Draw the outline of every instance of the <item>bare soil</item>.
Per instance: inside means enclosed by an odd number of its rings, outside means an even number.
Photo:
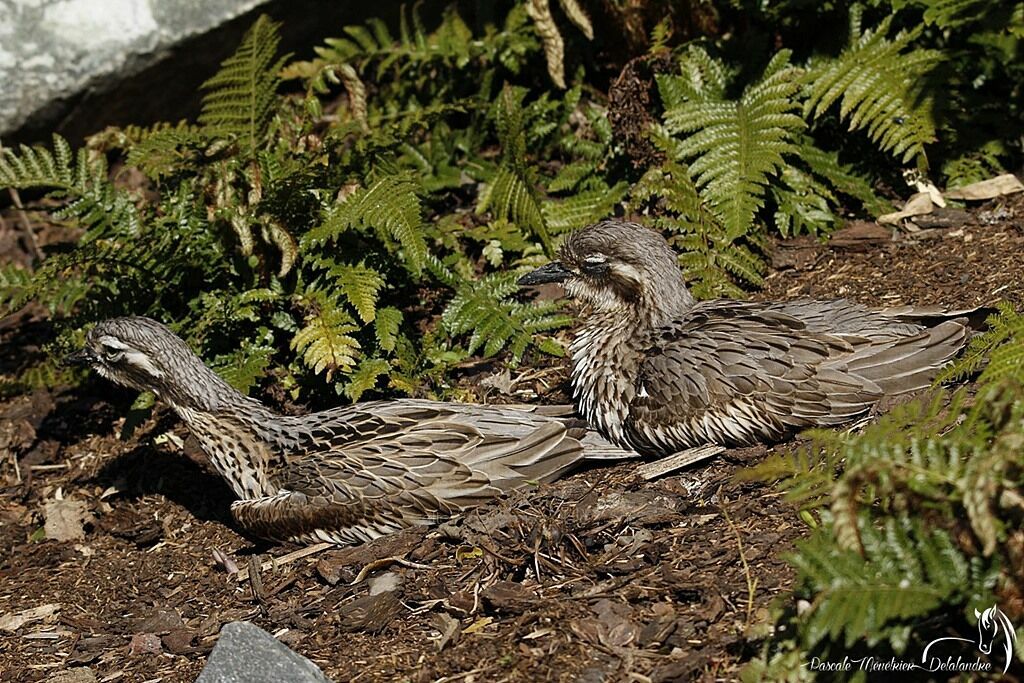
[[[0,630],[0,680],[38,682],[72,667],[89,667],[101,681],[192,681],[200,672],[224,622],[251,620],[315,662],[335,681],[641,681],[732,680],[770,632],[767,622],[772,601],[787,601],[794,576],[784,557],[807,530],[795,511],[766,485],[737,481],[734,475],[769,452],[763,448],[731,450],[708,463],[648,483],[636,476],[634,463],[591,468],[535,490],[517,493],[436,529],[418,529],[351,549],[327,550],[260,572],[262,588],[227,571],[285,555],[296,548],[263,545],[237,533],[229,515],[231,493],[209,470],[171,413],[159,412],[125,441],[118,438],[132,395],[95,379],[77,389],[18,397],[0,404]],[[807,239],[776,246],[774,270],[759,298],[845,297],[875,305],[930,304],[962,309],[1006,298],[1024,302],[1024,206],[1019,202],[994,203],[912,236],[900,231],[895,240],[872,224],[854,224],[829,246]],[[464,378],[468,393],[508,400],[564,401],[565,367],[561,365],[515,373],[502,382],[497,366],[480,366]],[[43,538],[44,507],[56,499],[82,501],[86,518],[84,538],[60,542]],[[29,352],[25,325],[0,324],[3,359]],[[399,591],[370,597],[366,581],[352,582],[372,562],[370,577],[393,571],[401,582]],[[5,617],[47,605],[57,605],[16,628]]]

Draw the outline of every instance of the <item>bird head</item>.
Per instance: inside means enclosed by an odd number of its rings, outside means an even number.
[[[561,282],[569,295],[593,306],[596,312],[676,313],[693,306],[693,300],[682,279],[675,252],[660,233],[636,223],[614,220],[605,220],[576,231],[567,238],[560,250],[558,259],[525,275],[517,281],[521,285]]]
[[[88,332],[83,348],[65,358],[65,363],[89,365],[104,377],[119,384],[141,391],[150,391],[179,405],[193,405],[208,397],[204,394],[221,392],[226,385],[204,365],[183,340],[161,323],[146,317],[122,317],[101,321]]]

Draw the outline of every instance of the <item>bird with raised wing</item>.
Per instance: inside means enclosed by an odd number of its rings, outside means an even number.
[[[488,406],[412,399],[368,402],[300,416],[282,416],[235,390],[202,362],[186,343],[163,324],[143,316],[104,320],[89,331],[84,347],[67,360],[90,364],[101,376],[137,390],[148,390],[170,405],[196,437],[214,467],[238,496],[230,509],[239,526],[256,536],[276,541],[358,543],[409,527],[434,523],[517,487],[556,479],[585,460],[635,456],[609,444],[563,408]]]
[[[521,286],[560,281],[569,295],[590,306],[571,347],[573,393],[580,414],[614,443],[646,455],[663,455],[710,443],[728,446],[777,441],[802,428],[840,424],[867,414],[882,398],[927,389],[938,373],[963,348],[969,336],[967,312],[948,313],[935,308],[906,307],[875,310],[847,300],[798,300],[782,302],[715,300],[696,302],[685,285],[675,252],[660,233],[636,223],[607,219],[569,235],[556,260],[520,278]]]

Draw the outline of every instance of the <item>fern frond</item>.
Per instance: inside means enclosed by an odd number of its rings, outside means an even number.
[[[647,172],[633,189],[632,203],[635,210],[639,204],[648,203],[655,200],[664,214],[653,221],[655,226],[670,233],[669,240],[680,252],[679,260],[694,295],[700,299],[720,296],[742,297],[745,293],[733,282],[733,276],[751,284],[760,284],[765,266],[762,260],[740,240],[751,238],[752,233],[733,235],[704,203],[685,166],[670,161]]]
[[[264,15],[259,17],[246,34],[236,52],[223,62],[219,72],[201,86],[205,91],[199,120],[208,136],[236,139],[250,151],[254,151],[265,143],[276,105],[275,95],[279,81],[279,72],[288,56],[275,59],[280,41],[279,25]]]
[[[374,388],[380,376],[388,374],[392,368],[389,362],[380,358],[364,358],[351,375],[344,389],[346,396],[354,402],[359,400],[364,393]]]
[[[825,638],[843,642],[848,649],[866,636],[868,646],[887,638],[893,630],[914,619],[922,616],[970,589],[973,578],[970,563],[943,529],[926,529],[917,521],[889,519],[881,530],[861,521],[864,554],[836,549],[827,531],[816,533],[811,539],[798,542],[798,551],[789,558],[800,572],[800,578],[814,595],[811,610],[803,618],[805,626],[805,647],[812,647]]]
[[[209,140],[198,127],[181,120],[177,125],[158,124],[149,129],[141,131],[137,139],[128,146],[128,152],[125,161],[126,165],[135,166],[150,178],[158,180],[182,170],[199,158],[203,147]]]
[[[552,179],[547,188],[549,192],[559,192],[570,191],[576,188],[584,179],[592,174],[596,170],[598,166],[596,162],[587,160],[573,162],[562,167],[556,176]]]
[[[849,45],[837,58],[824,60],[810,67],[802,79],[807,98],[804,104],[804,115],[817,119],[830,109],[835,102],[840,101],[839,115],[851,131],[862,130],[883,150],[901,158],[905,162],[924,155],[924,145],[935,141],[935,126],[926,103],[921,101],[919,84],[922,76],[936,64],[940,57],[938,52],[921,49],[906,50],[920,31],[900,31],[891,41],[887,36],[893,17],[885,18],[876,29],[859,32],[859,9],[855,8]]]
[[[492,356],[507,345],[514,361],[519,361],[535,334],[566,326],[571,320],[568,316],[558,313],[558,304],[522,304],[506,299],[518,290],[517,273],[498,273],[485,276],[479,280],[464,283],[442,314],[442,323],[452,336],[471,334],[467,349],[471,354],[481,350],[484,356]],[[555,349],[549,345],[543,349],[550,352]]]
[[[783,237],[790,237],[802,234],[816,235],[831,232],[839,222],[839,218],[832,212],[830,205],[835,204],[837,200],[828,187],[818,181],[812,176],[793,166],[787,166],[780,174],[778,183],[770,189],[777,207],[774,215],[776,228]]]
[[[29,270],[11,262],[10,264],[0,265],[0,311],[7,313],[12,313],[16,310],[12,304],[16,302],[23,302],[32,297],[26,293],[32,285],[32,274]]]
[[[142,220],[136,207],[134,196],[115,187],[107,178],[108,171],[105,159],[102,155],[91,157],[85,148],[73,153],[66,141],[58,135],[53,135],[53,151],[40,147],[20,146],[17,151],[5,148],[0,151],[0,186],[21,189],[35,188],[49,190],[49,197],[64,201],[63,205],[54,211],[54,217],[63,220],[72,220],[87,229],[86,240],[118,233],[138,234]]]
[[[524,178],[513,169],[502,166],[481,193],[477,207],[477,214],[489,212],[495,219],[506,219],[538,237],[547,250],[551,250],[551,243],[539,198],[534,190]]]
[[[324,269],[334,287],[339,290],[353,307],[362,321],[368,323],[373,321],[377,312],[376,306],[379,292],[384,284],[384,279],[379,272],[362,264],[358,265],[339,264],[328,258],[320,258],[316,260],[317,267]]]
[[[947,30],[979,23],[993,10],[998,11],[997,3],[992,3],[985,0],[925,0],[919,4],[925,5],[923,17],[926,24],[934,25]]]
[[[582,227],[613,214],[616,206],[623,200],[629,187],[626,182],[621,182],[612,187],[604,186],[581,192],[563,200],[547,200],[541,205],[544,221],[551,233],[560,234]]]
[[[21,145],[17,151],[9,148],[0,149],[0,186],[20,189],[33,188],[57,188],[69,190],[79,185],[91,176],[89,159],[86,150],[81,150],[76,157],[65,139],[59,135],[53,134],[53,152],[41,146],[32,147]]]
[[[374,328],[377,341],[381,350],[389,353],[395,350],[399,335],[399,330],[403,320],[403,315],[401,311],[392,307],[385,307],[377,310]]]
[[[850,166],[840,162],[838,153],[826,151],[815,145],[809,137],[805,137],[800,141],[799,157],[815,175],[825,180],[839,192],[858,200],[873,218],[893,211],[892,203],[878,196],[867,179],[855,173]]]
[[[795,97],[799,87],[799,71],[788,64],[789,51],[781,51],[771,60],[759,81],[749,86],[738,100],[723,99],[720,78],[721,68],[709,67],[713,62],[702,49],[693,47],[682,60],[683,76],[658,75],[657,82],[667,107],[664,118],[666,128],[672,133],[682,133],[689,136],[679,142],[677,150],[682,157],[692,160],[688,170],[708,206],[732,235],[739,236],[748,231],[757,211],[763,204],[763,194],[769,178],[785,166],[784,154],[796,151],[794,140],[805,124],[796,113],[800,109]],[[713,77],[709,85],[704,84],[706,75]]]
[[[423,232],[418,184],[406,174],[382,175],[366,188],[357,191],[339,204],[330,208],[326,213],[322,224],[306,233],[302,240],[302,249],[307,250],[338,239],[342,233],[354,227],[370,228],[390,248],[397,242],[403,256],[416,275],[427,265],[428,252]]]
[[[1019,314],[1011,302],[1001,301],[996,304],[997,313],[988,317],[985,323],[987,331],[972,337],[965,351],[951,364],[942,370],[935,379],[935,385],[939,385],[963,380],[980,371],[984,366],[992,351],[1012,338],[1024,339],[1024,315]]]
[[[274,352],[274,348],[246,340],[235,352],[215,357],[211,363],[211,367],[226,381],[233,387],[244,394],[248,394],[260,381],[265,378]]]
[[[325,373],[326,379],[331,382],[335,371],[350,372],[355,365],[360,348],[358,341],[349,334],[360,329],[341,305],[332,297],[322,292],[314,292],[308,294],[305,326],[296,333],[291,342],[291,348],[302,356],[303,363],[316,374]]]
[[[549,255],[553,253],[553,247],[540,203],[526,159],[526,138],[525,125],[526,117],[522,103],[525,92],[522,88],[505,87],[499,96],[495,109],[494,117],[503,157],[501,166],[482,192],[478,200],[477,213],[490,212],[495,219],[506,219],[518,225],[538,238]]]

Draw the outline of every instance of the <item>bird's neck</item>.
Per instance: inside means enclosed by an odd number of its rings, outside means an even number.
[[[640,337],[646,337],[645,331],[636,329],[636,321],[623,316],[609,313],[599,313],[588,318],[571,344],[572,364],[572,383],[575,403],[580,414],[610,441],[621,446],[627,446],[625,427],[629,404],[634,396],[633,380],[637,371]]]
[[[200,383],[165,392],[162,396],[181,418],[210,459],[212,465],[241,500],[273,495],[278,491],[275,474],[283,465],[286,451],[291,440],[283,425],[281,417],[258,402],[240,393],[203,365],[206,374]]]
[[[573,392],[578,411],[608,439],[620,446],[632,447],[626,423],[636,390],[636,382],[644,349],[648,347],[657,329],[692,310],[694,301],[684,287],[672,291],[647,293],[647,298],[616,310],[594,312],[587,317],[571,346]]]

